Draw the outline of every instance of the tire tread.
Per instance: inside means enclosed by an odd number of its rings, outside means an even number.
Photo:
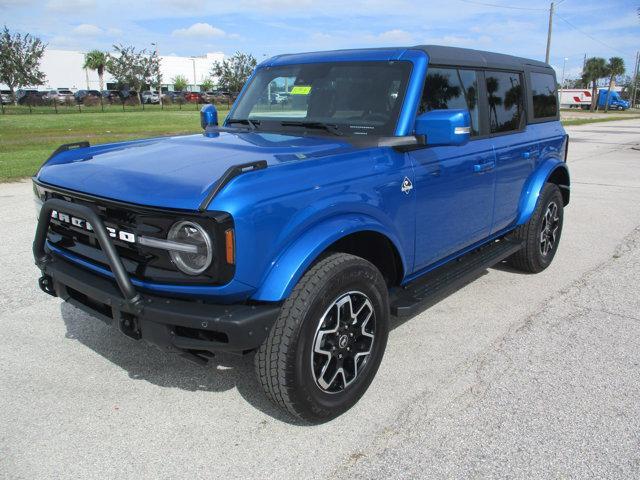
[[[308,270],[282,305],[279,315],[267,339],[257,352],[254,359],[257,376],[267,396],[273,402],[299,418],[305,415],[297,410],[290,394],[291,386],[287,384],[287,357],[295,347],[295,340],[297,331],[304,317],[305,309],[317,291],[321,288],[326,277],[346,262],[363,261],[358,256],[342,253],[334,253],[320,260]]]

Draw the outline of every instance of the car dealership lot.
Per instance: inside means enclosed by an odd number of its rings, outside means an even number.
[[[0,184],[1,244],[5,252],[0,258],[0,324],[3,333],[0,348],[0,474],[9,478],[81,478],[326,477],[510,476],[523,477],[638,477],[640,471],[639,441],[640,421],[640,303],[637,292],[640,268],[640,149],[640,119],[567,128],[572,139],[568,153],[573,185],[560,249],[552,266],[539,275],[523,275],[498,266],[416,318],[394,326],[380,371],[364,398],[344,416],[321,426],[300,425],[268,403],[254,378],[251,360],[224,356],[203,369],[129,339],[83,313],[39,292],[30,250],[35,222],[30,183]]]

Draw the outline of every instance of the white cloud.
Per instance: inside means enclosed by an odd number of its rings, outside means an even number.
[[[73,33],[84,36],[97,36],[102,34],[105,32],[101,28],[95,25],[89,24],[80,24],[73,29]]]
[[[224,37],[227,33],[223,30],[213,26],[207,23],[196,23],[187,28],[177,29],[172,32],[172,36],[187,37]]]
[[[376,39],[383,42],[389,42],[398,44],[402,43],[403,44],[413,43],[413,35],[406,31],[399,29],[394,29],[383,32],[376,36]]]

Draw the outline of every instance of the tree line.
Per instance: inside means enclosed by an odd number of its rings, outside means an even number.
[[[119,44],[113,46],[114,54],[96,50],[86,53],[83,67],[98,72],[100,90],[104,91],[104,75],[107,71],[114,79],[119,88],[136,90],[139,102],[142,89],[149,87],[159,91],[163,80],[160,68],[160,59],[156,51],[149,52],[145,49],[139,50],[132,46]],[[30,34],[11,33],[5,25],[0,35],[0,82],[8,86],[14,103],[18,103],[15,95],[17,89],[32,86],[39,86],[45,84],[46,74],[40,70],[40,64],[47,45],[40,39]],[[210,78],[205,79],[201,84],[205,91],[213,89],[214,85],[212,77],[217,77],[218,89],[234,94],[238,93],[256,66],[258,61],[251,54],[236,52],[233,56],[213,63],[210,72]],[[180,75],[173,78],[174,87],[179,91],[186,89],[189,83],[184,76]]]
[[[615,78],[625,74],[625,67],[624,60],[620,57],[611,57],[608,62],[604,58],[598,57],[591,57],[585,61],[582,74],[580,81],[585,88],[591,85],[592,93],[592,99],[590,111],[595,111],[597,100],[597,82],[603,78],[608,78],[609,84],[607,96],[605,104],[605,113],[609,109],[609,98],[615,82]]]
[[[115,54],[94,50],[88,52],[85,56],[84,68],[95,70],[99,76],[100,91],[104,90],[104,73],[109,72],[120,88],[131,89],[137,92],[139,102],[141,92],[146,86],[159,91],[162,81],[158,52],[149,52],[145,49],[139,50],[132,46],[114,45]],[[46,45],[38,38],[29,34],[11,33],[5,25],[0,35],[0,82],[8,86],[14,103],[16,103],[15,89],[31,86],[44,85],[46,76],[40,69],[40,64]],[[258,63],[252,54],[237,52],[232,57],[213,63],[210,72],[210,78],[204,80],[201,85],[207,92],[214,87],[212,77],[216,77],[218,88],[231,94],[237,94]],[[597,82],[604,77],[609,79],[609,96],[616,78],[625,74],[624,60],[619,57],[611,57],[608,62],[604,58],[593,57],[586,60],[580,79],[570,83],[574,87],[587,87],[591,84],[592,94],[591,111],[595,110],[597,99]],[[188,81],[184,76],[178,75],[172,79],[175,88],[180,92],[188,87]],[[608,97],[604,111],[608,110]],[[637,83],[638,79],[634,77],[633,82]]]

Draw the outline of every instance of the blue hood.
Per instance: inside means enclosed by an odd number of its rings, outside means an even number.
[[[350,144],[333,138],[292,136],[271,133],[243,132],[239,133],[221,132],[215,133],[160,138],[102,145],[63,152],[53,157],[42,167],[37,176],[38,180],[47,184],[100,197],[148,206],[190,210],[196,210],[219,178],[228,168],[234,165],[266,159],[269,169],[285,162],[298,162],[331,154],[344,152],[353,148]]]

